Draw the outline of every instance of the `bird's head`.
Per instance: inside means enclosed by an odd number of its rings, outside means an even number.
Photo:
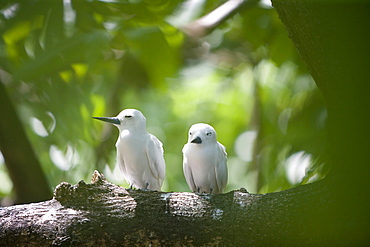
[[[96,119],[114,124],[117,127],[121,130],[129,129],[144,129],[145,131],[146,125],[146,119],[142,113],[138,110],[134,109],[126,109],[122,111],[115,117],[94,117],[92,118]]]
[[[198,123],[193,125],[192,125],[189,131],[188,139],[188,143],[199,144],[216,142],[216,132],[213,127],[207,124],[202,123]]]

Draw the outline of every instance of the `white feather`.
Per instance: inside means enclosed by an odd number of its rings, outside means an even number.
[[[160,190],[165,176],[165,162],[163,156],[163,147],[161,142],[157,138],[146,131],[146,120],[144,116],[140,111],[133,109],[125,109],[115,118],[110,118],[120,123],[113,122],[120,132],[116,145],[117,151],[117,163],[122,171],[127,182],[133,187],[139,189]],[[100,118],[100,120],[107,121],[104,118]]]
[[[228,176],[227,165],[227,155],[225,147],[216,140],[216,133],[212,126],[207,124],[199,123],[192,126],[189,131],[188,143],[184,145],[183,152],[183,167],[185,178],[190,188],[193,192],[222,193],[224,190],[227,183]]]

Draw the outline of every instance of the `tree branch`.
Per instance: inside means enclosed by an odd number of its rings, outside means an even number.
[[[186,35],[187,40],[184,45],[185,50],[184,54],[186,58],[191,58],[191,59],[200,57],[208,53],[210,47],[208,43],[203,41],[202,39],[209,34],[222,23],[226,20],[230,18],[239,11],[248,7],[254,6],[260,0],[229,0],[222,5],[217,8],[213,11],[202,17],[196,20],[191,22],[180,28]]]
[[[196,20],[185,25],[182,29],[188,36],[194,39],[198,39],[204,37],[210,33],[218,26],[226,20],[232,17],[235,13],[243,8],[250,7],[260,1],[258,0],[229,0],[211,12],[204,16]]]
[[[302,246],[327,243],[336,238],[337,227],[328,233],[327,225],[316,224],[319,214],[328,210],[332,204],[327,196],[329,188],[324,181],[281,192],[262,195],[250,194],[243,189],[219,195],[171,192],[162,192],[127,190],[106,181],[102,175],[95,171],[91,185],[82,181],[76,185],[61,183],[55,190],[53,199],[45,202],[7,207],[0,209],[0,246],[35,246],[66,245],[101,246],[126,245],[181,246],[185,245],[202,246],[228,245],[241,246],[293,245],[298,243]],[[343,226],[336,219],[332,218],[338,225]]]

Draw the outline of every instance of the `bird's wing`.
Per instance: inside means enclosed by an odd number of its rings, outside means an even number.
[[[150,137],[146,144],[146,151],[151,171],[154,177],[158,179],[162,182],[165,176],[165,163],[163,155],[164,151],[163,150],[163,145],[154,135],[150,134],[149,133]]]
[[[196,186],[193,177],[192,172],[190,167],[187,163],[187,160],[184,152],[185,146],[183,149],[183,155],[184,153],[183,160],[183,170],[186,181],[191,190],[194,192],[196,191]]]
[[[221,144],[222,143],[217,142],[218,150],[216,169],[215,174],[216,174],[216,178],[217,186],[219,190],[219,191],[221,194],[226,186],[228,178],[227,161],[227,155],[225,147]]]

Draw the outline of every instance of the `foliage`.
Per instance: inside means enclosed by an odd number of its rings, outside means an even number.
[[[218,140],[226,146],[228,153],[229,179],[228,190],[244,187],[253,192],[268,192],[286,189],[298,184],[322,178],[326,173],[324,154],[326,149],[325,133],[326,111],[322,97],[298,56],[274,10],[268,6],[260,4],[240,12],[219,26],[195,47],[181,30],[181,26],[209,12],[220,5],[222,1],[200,1],[194,10],[190,5],[193,1],[145,1],[114,0],[14,1],[9,0],[0,2],[1,15],[0,20],[1,43],[0,54],[0,78],[7,88],[52,187],[64,180],[74,184],[82,179],[88,180],[93,170],[98,169],[104,173],[110,181],[126,186],[118,169],[114,167],[117,132],[113,126],[92,120],[90,116],[114,116],[127,107],[141,109],[147,119],[148,131],[156,135],[164,143],[167,174],[163,190],[189,191],[182,173],[182,147],[186,141],[188,128],[195,122],[206,122],[214,126],[218,134]],[[0,184],[0,195],[10,194],[10,187],[9,182]],[[0,164],[0,177],[5,177],[6,170]]]

